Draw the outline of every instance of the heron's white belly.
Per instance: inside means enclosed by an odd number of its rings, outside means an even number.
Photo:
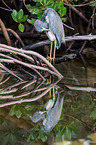
[[[55,36],[51,30],[50,29],[47,33],[46,31],[46,34],[50,40],[50,41],[54,41],[56,39]]]

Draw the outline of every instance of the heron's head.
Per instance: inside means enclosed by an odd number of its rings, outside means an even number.
[[[44,24],[42,21],[38,20],[36,20],[34,24],[35,30],[39,32],[43,32],[43,31],[48,29],[48,25],[45,21]]]

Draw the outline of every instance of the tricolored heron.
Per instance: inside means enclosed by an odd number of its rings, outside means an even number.
[[[56,125],[60,119],[61,114],[63,107],[63,103],[64,97],[60,97],[59,92],[57,91],[55,91],[55,99],[54,103],[51,99],[46,103],[45,108],[46,108],[45,110],[47,111],[38,111],[33,114],[32,121],[35,123],[39,121],[40,121],[40,125],[43,131],[46,132],[50,132]]]
[[[55,56],[56,48],[59,49],[61,45],[61,42],[65,43],[65,37],[63,25],[62,21],[60,17],[57,12],[53,9],[51,8],[49,8],[45,10],[42,16],[41,21],[40,20],[36,20],[34,24],[34,26],[36,30],[36,31],[41,32],[43,32],[44,31],[47,35],[51,42],[50,57],[50,59],[53,59],[54,62]],[[54,51],[52,52],[53,43],[54,41]],[[52,54],[53,52],[53,58],[52,58]]]

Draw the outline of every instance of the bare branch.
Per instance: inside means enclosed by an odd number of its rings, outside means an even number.
[[[10,44],[11,46],[11,41],[8,34],[5,26],[1,19],[0,20],[0,25],[2,30],[4,34],[4,36],[9,46]]]
[[[81,7],[93,4],[94,3],[96,3],[95,1],[91,1],[93,2],[85,3],[85,4],[73,5],[66,3],[62,3],[65,5],[71,7]]]
[[[95,92],[96,92],[96,88],[89,87],[85,87],[73,86],[66,85],[66,87],[67,87],[71,90],[77,90],[81,91],[92,92],[90,91]]]
[[[46,68],[39,66],[34,65],[27,63],[22,62],[14,58],[8,56],[4,56],[10,59],[14,60],[14,62],[18,63],[31,68],[32,69],[33,68],[46,71],[59,77],[59,78],[63,78],[63,77],[53,65],[44,57],[38,53],[33,51],[30,51],[26,50],[28,51],[25,50],[16,48],[9,46],[1,44],[0,45],[0,51],[7,52],[11,53],[18,54],[28,59],[29,60],[33,60],[32,57],[28,56],[28,54],[31,55],[35,56],[42,60],[45,64],[47,64],[50,69],[52,69],[52,71],[47,68]]]

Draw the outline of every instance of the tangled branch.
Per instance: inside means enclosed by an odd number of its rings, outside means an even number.
[[[1,51],[0,56],[1,56],[0,61],[0,62],[4,63],[3,62],[14,64],[19,64],[23,66],[25,66],[33,70],[41,77],[44,79],[44,77],[40,74],[38,70],[40,70],[48,72],[53,75],[57,76],[57,77],[61,78],[63,77],[53,65],[49,63],[49,62],[46,58],[39,54],[37,52],[20,49],[5,45],[1,44],[0,45],[0,53]],[[29,61],[29,62],[24,62],[18,59],[8,55],[4,54],[5,52],[8,53],[21,56]],[[41,60],[42,60],[42,66],[34,65],[34,58],[33,60],[32,56],[35,56]],[[19,77],[16,75],[2,64],[0,64],[0,67],[7,71],[8,72],[16,77]],[[19,78],[17,78],[21,80],[23,79]],[[39,64],[38,60],[37,63],[38,64]],[[32,63],[29,63],[30,61]]]

